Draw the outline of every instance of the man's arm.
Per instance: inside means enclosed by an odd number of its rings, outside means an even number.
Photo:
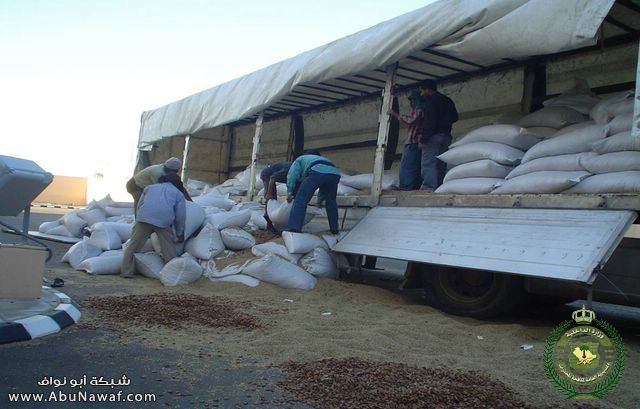
[[[287,176],[287,190],[289,195],[292,195],[295,189],[296,184],[302,175],[302,164],[300,160],[294,161],[289,169]]]

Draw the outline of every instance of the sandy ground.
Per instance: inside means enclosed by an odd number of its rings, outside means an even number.
[[[546,338],[553,327],[566,318],[571,310],[566,308],[544,315],[522,315],[499,321],[482,321],[448,315],[423,304],[420,297],[405,295],[387,289],[343,281],[321,279],[313,291],[288,290],[264,283],[253,289],[236,283],[212,283],[203,278],[190,285],[172,288],[163,287],[159,281],[138,277],[127,281],[116,276],[93,276],[60,267],[49,270],[48,275],[64,277],[69,294],[74,294],[80,304],[87,296],[166,293],[183,293],[224,296],[233,300],[251,301],[247,312],[257,312],[265,328],[249,331],[212,329],[196,327],[181,330],[129,327],[121,340],[126,343],[149,343],[160,348],[167,346],[181,350],[209,348],[212,352],[236,357],[238,364],[280,365],[289,360],[306,361],[332,357],[359,357],[378,361],[397,362],[426,367],[442,366],[465,369],[479,369],[516,390],[525,401],[535,405],[566,406],[566,402],[549,383],[543,374],[542,355]],[[627,362],[624,376],[618,387],[598,404],[603,407],[622,408],[640,407],[640,393],[635,386],[640,376],[640,333],[636,322],[628,328],[620,328],[626,348]],[[80,327],[99,326],[95,311],[85,309]],[[535,348],[525,351],[518,347],[526,342]],[[229,261],[242,261],[242,253]],[[265,314],[259,311],[276,311]]]

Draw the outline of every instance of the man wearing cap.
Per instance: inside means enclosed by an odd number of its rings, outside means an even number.
[[[450,144],[452,139],[451,132],[452,126],[458,119],[458,114],[454,103],[451,99],[437,91],[437,83],[433,80],[428,79],[419,84],[419,90],[425,104],[424,112],[425,116],[422,129],[422,135],[420,140],[421,156],[421,172],[423,180],[421,190],[432,192],[440,185],[446,172],[446,164],[436,157],[445,152]]]
[[[174,241],[174,229],[177,242],[184,242],[184,236],[186,213],[185,197],[180,190],[182,183],[180,178],[176,172],[170,172],[165,175],[160,176],[157,183],[151,184],[145,187],[138,203],[136,218],[129,244],[124,253],[121,269],[121,277],[131,278],[135,272],[134,254],[141,248],[149,238],[151,234],[155,232],[159,241],[163,258],[166,263],[177,256]]]
[[[422,135],[422,129],[424,118],[424,102],[418,90],[412,90],[408,97],[411,108],[410,114],[400,115],[394,111],[390,111],[389,114],[408,126],[408,133],[399,167],[399,189],[407,191],[418,190],[422,184],[421,171],[421,150],[419,146],[420,139]]]
[[[177,174],[180,170],[181,166],[181,161],[175,157],[171,157],[162,164],[152,165],[142,170],[136,174],[127,182],[126,186],[127,192],[131,194],[134,200],[134,208],[137,211],[139,200],[144,188],[149,185],[157,183],[159,178],[164,175],[171,173]],[[191,198],[184,188],[181,189],[186,199],[191,201]]]

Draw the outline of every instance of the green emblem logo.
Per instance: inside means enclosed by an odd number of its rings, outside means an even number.
[[[586,309],[583,305],[581,310],[573,311],[572,320],[567,320],[555,327],[547,339],[544,352],[544,367],[546,376],[554,386],[569,399],[586,399],[601,398],[615,387],[619,382],[624,370],[624,348],[619,334],[613,326],[604,320],[596,318],[594,312]]]

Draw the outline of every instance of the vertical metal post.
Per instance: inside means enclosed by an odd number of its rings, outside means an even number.
[[[190,146],[191,135],[187,135],[185,138],[185,143],[183,151],[182,169],[181,174],[181,179],[186,182],[185,178],[186,176],[186,171],[187,167],[188,157]]]
[[[249,201],[253,200],[255,194],[254,189],[255,191],[256,166],[260,149],[261,139],[263,120],[263,113],[260,113],[256,121],[256,127],[253,142],[252,156],[251,163],[248,196]]]
[[[23,220],[22,231],[24,234],[28,234],[29,230],[30,220],[30,204],[25,207],[25,208],[23,212]],[[23,238],[23,241],[27,242],[26,238]]]
[[[640,53],[638,57],[636,79],[636,88],[635,92],[633,117],[632,128],[632,135],[640,138],[640,81],[638,81],[640,78]],[[639,54],[640,52],[640,41],[639,43]]]
[[[235,135],[235,128],[229,125],[228,130],[226,161],[225,164],[224,172],[226,176],[226,179],[229,179],[231,174],[233,151]]]
[[[388,113],[392,107],[393,95],[393,89],[395,85],[396,74],[397,68],[397,64],[393,64],[386,67],[387,72],[385,85],[382,95],[382,103],[380,115],[376,150],[374,163],[373,176],[373,182],[371,192],[370,202],[371,206],[375,206],[379,203],[382,190],[382,179],[384,168],[384,155],[389,136],[390,120]]]

